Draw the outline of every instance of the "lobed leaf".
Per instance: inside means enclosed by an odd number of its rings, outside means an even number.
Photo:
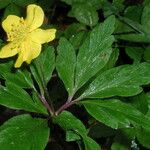
[[[140,63],[142,64],[132,65],[125,65],[113,68],[104,72],[100,75],[91,83],[86,91],[82,94],[80,98],[85,98],[89,97],[96,98],[103,98],[115,96],[131,96],[136,95],[141,92],[142,92],[142,90],[141,86],[144,85],[149,84],[150,82],[150,71],[149,73],[150,67],[150,63]]]
[[[55,117],[53,121],[59,125],[65,130],[67,131],[68,130],[73,130],[78,134],[82,136],[85,136],[87,132],[85,127],[81,121],[74,116],[73,115],[73,114],[67,111],[63,111],[63,112],[59,114],[59,115]]]
[[[10,119],[6,122],[0,127],[0,146],[2,149],[9,150],[27,150],[31,149],[36,150],[43,150],[45,147],[48,141],[49,135],[49,129],[47,125],[47,121],[43,119],[32,118],[30,115],[19,115],[21,116],[17,116]]]
[[[144,49],[139,47],[133,47],[135,48],[129,47],[128,46],[125,50],[126,54],[132,59],[133,59],[133,63],[140,63],[140,62],[142,58],[143,52],[144,54]]]
[[[34,61],[30,67],[32,75],[33,75],[39,86],[42,91],[43,89],[43,87],[46,86],[50,79],[51,79],[52,73],[55,67],[55,57],[54,48],[49,46],[46,46],[42,54],[40,54],[40,56]]]
[[[149,128],[150,120],[149,118],[145,116],[139,111],[129,104],[124,103],[119,100],[114,99],[112,100],[88,100],[81,102],[85,107],[88,113],[100,122],[104,123],[104,124],[113,128],[116,129],[120,127],[124,127],[129,128],[131,123],[133,123],[137,124],[146,128]]]
[[[84,140],[85,148],[87,150],[94,150],[92,149],[97,150],[101,150],[101,147],[92,139],[89,137],[87,137],[82,140]]]
[[[31,76],[31,75],[28,71],[24,69],[25,70],[12,70],[12,64],[13,66],[12,62],[8,62],[6,63],[1,63],[0,66],[0,75],[3,77],[0,77],[1,78],[5,79],[7,81],[5,82],[10,82],[14,84],[16,84],[21,87],[24,88],[32,88],[33,86],[33,82]]]
[[[150,141],[149,137],[150,133],[150,129],[142,128],[137,128],[136,131],[138,141],[145,147],[149,149],[150,147]]]
[[[76,61],[76,56],[75,51],[73,47],[69,42],[67,39],[63,38],[61,38],[59,42],[59,45],[57,49],[58,53],[58,55],[56,59],[56,68],[58,72],[59,76],[63,81],[66,88],[70,96],[71,95],[73,94],[74,82],[74,77]]]
[[[149,110],[148,105],[148,99],[149,99],[147,94],[145,94],[144,92],[140,94],[130,98],[131,99],[129,99],[131,104],[141,112],[144,114],[146,114],[148,111]]]
[[[7,6],[11,3],[11,0],[7,0],[3,1],[5,0],[0,0],[0,9],[5,8]]]
[[[81,87],[92,77],[100,70],[103,68],[108,61],[110,56],[112,52],[111,50],[111,46],[114,40],[113,36],[111,35],[114,29],[115,18],[112,16],[107,19],[101,24],[94,28],[90,34],[86,39],[81,47],[80,46],[79,52],[77,57],[77,61],[75,79],[75,89],[77,90]]]
[[[144,29],[149,33],[150,23],[149,19],[150,15],[150,4],[149,4],[145,6],[142,13],[141,20],[141,24],[142,24]]]
[[[85,149],[88,150],[94,150],[91,148],[94,148],[96,150],[100,150],[100,147],[94,140],[87,136],[87,131],[85,127],[81,121],[74,116],[69,112],[67,111],[63,111],[62,113],[55,117],[53,121],[62,127],[66,132],[71,131],[75,131],[71,133],[71,139],[68,140],[74,140],[79,139],[79,134],[82,137],[85,145]],[[76,134],[78,135],[75,135]]]
[[[10,3],[5,9],[3,17],[3,20],[6,19],[7,16],[10,15],[14,15],[21,16],[21,8],[13,3]]]
[[[74,16],[72,17],[75,17],[80,23],[93,27],[91,26],[95,26],[98,22],[98,18],[99,20],[98,15],[98,13],[97,13],[95,8],[90,5],[89,5],[86,3],[75,3],[72,7],[72,9],[70,13]]]
[[[146,48],[144,52],[144,60],[148,62],[150,62],[150,46],[146,47]]]
[[[13,1],[16,5],[25,7],[26,6],[30,4],[32,4],[36,3],[36,0],[13,0]]]
[[[43,104],[38,102],[38,103],[33,101],[29,94],[24,90],[22,89],[18,86],[10,82],[8,83],[7,83],[6,87],[2,87],[1,85],[0,90],[0,104],[13,109],[25,110],[31,112],[35,112],[40,113],[47,114],[47,112],[43,105]]]

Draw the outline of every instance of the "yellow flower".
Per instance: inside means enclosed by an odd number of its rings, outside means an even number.
[[[7,41],[9,41],[9,43],[3,47],[2,48],[0,51],[0,58],[5,58],[13,56],[17,54],[18,52],[18,58],[15,64],[16,69],[17,68],[21,66],[23,62],[27,62],[28,64],[32,61],[31,60],[35,58],[40,54],[41,50],[41,45],[44,43],[52,41],[55,37],[56,29],[51,29],[43,30],[39,28],[42,24],[44,19],[44,13],[41,7],[33,4],[27,7],[27,15],[26,19],[24,19],[14,15],[10,15],[2,22],[2,26],[6,32],[8,37]]]

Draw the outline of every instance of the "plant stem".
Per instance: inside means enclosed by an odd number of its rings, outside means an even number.
[[[47,87],[44,88],[45,94],[46,96],[49,101],[49,106],[50,104],[49,108],[50,107],[54,115],[55,109],[54,111],[54,107],[52,101],[48,92]]]
[[[40,99],[43,104],[47,109],[50,115],[53,116],[54,115],[54,111],[52,109],[43,95],[38,97],[40,98]]]
[[[47,101],[44,96],[44,93],[39,94],[39,93],[33,85],[33,89],[37,94],[40,100],[45,107],[48,111],[48,112],[52,117],[54,115],[54,111],[52,107],[51,109],[51,107]]]
[[[68,99],[65,104],[60,107],[55,113],[56,116],[63,111],[71,106],[79,101],[78,99],[71,101],[68,97]]]
[[[73,97],[74,96],[69,96],[67,100],[67,103],[71,102]]]
[[[48,91],[46,81],[45,79],[44,73],[42,69],[39,70],[41,71],[41,75],[43,76],[41,77],[42,87],[44,91],[44,95],[42,94],[41,95],[43,95],[43,96],[46,102],[44,102],[47,103],[49,108],[48,108],[48,111],[50,111],[50,109],[52,114],[54,114],[55,110],[54,110],[54,107]],[[39,66],[42,66],[41,62],[38,62]],[[46,99],[49,101],[47,102]],[[44,95],[46,96],[44,97]],[[46,97],[46,99],[45,98]],[[46,105],[45,105],[46,106]],[[47,108],[47,107],[46,108]]]

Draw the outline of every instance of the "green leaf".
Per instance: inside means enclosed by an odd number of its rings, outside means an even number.
[[[89,137],[87,137],[82,140],[84,140],[85,148],[87,150],[101,150],[100,146],[92,139]]]
[[[5,77],[7,82],[12,82],[13,84],[17,84],[19,86],[23,88],[32,88],[33,86],[33,82],[31,76],[31,75],[27,70],[21,71],[22,70],[17,70],[15,74],[11,73],[13,74],[9,74],[9,72]]]
[[[145,34],[144,33],[146,34],[147,32],[147,30],[145,30],[141,24],[136,21],[133,21],[133,19],[130,19],[126,17],[119,16],[119,18],[118,16],[119,20],[123,22],[129,26],[133,29],[135,30],[133,31],[137,31],[137,33]]]
[[[119,11],[122,11],[123,10],[125,6],[124,5],[124,0],[113,0],[113,6],[117,8],[116,9]]]
[[[121,10],[122,12],[124,8],[123,1],[125,0],[113,0],[112,3],[107,0],[102,0],[102,6],[104,13],[104,17],[107,17],[113,14],[117,14],[116,15],[120,14]]]
[[[32,92],[32,101],[33,101],[36,108],[38,109],[40,109],[36,112],[46,114],[47,115],[48,114],[47,110],[43,105],[43,104],[40,99],[38,93],[34,92]]]
[[[72,6],[71,14],[80,22],[86,25],[91,26],[95,26],[98,22],[98,18],[99,20],[98,15],[98,13],[97,13],[95,8],[90,5],[89,5],[86,3],[77,3]]]
[[[116,129],[120,127],[124,127],[128,128],[130,127],[130,123],[134,123],[144,127],[149,127],[150,121],[150,119],[144,115],[132,106],[129,104],[124,103],[118,100],[114,100],[88,100],[81,102],[85,107],[88,113],[100,122],[104,123],[104,124],[113,128]]]
[[[38,5],[40,5],[43,9],[44,7],[44,11],[49,11],[47,12],[51,11],[52,8],[51,8],[54,3],[55,5],[55,0],[41,0],[43,1],[38,1]],[[49,14],[52,15],[52,14],[53,13]]]
[[[85,0],[60,0],[70,5],[71,5],[75,3],[79,3],[77,2],[81,3],[79,2],[85,2]]]
[[[130,6],[126,8],[124,13],[125,17],[126,17],[132,20],[137,22],[141,22],[141,16],[143,9],[144,8],[140,6],[142,5],[132,5],[134,6]]]
[[[124,36],[126,32],[127,36],[129,32],[130,33],[134,31],[132,28],[121,21],[117,19],[116,18],[115,29],[114,33],[119,34],[115,36],[118,38],[122,35],[123,36]]]
[[[13,1],[16,5],[25,7],[26,6],[30,4],[32,4],[36,3],[36,0],[13,0]]]
[[[56,68],[58,72],[59,76],[63,81],[66,88],[69,94],[70,95],[72,96],[74,88],[74,77],[76,61],[76,56],[75,51],[73,47],[70,42],[65,39],[66,38],[61,38],[59,42],[59,45],[57,49],[58,53],[58,55],[56,61]]]
[[[97,10],[101,8],[103,3],[103,0],[86,0],[84,1],[88,3]]]
[[[55,66],[55,59],[54,48],[50,46],[46,46],[44,52],[34,61],[36,62],[34,62],[37,68],[37,70],[41,78],[43,78],[43,79],[46,83],[47,84],[50,79]]]
[[[32,74],[37,82],[41,90],[42,90],[44,86],[46,86],[48,82],[51,78],[51,76],[55,66],[55,59],[54,48],[50,46],[46,46],[42,54],[40,54],[40,55],[30,66],[30,67]]]
[[[95,118],[93,122],[93,123],[90,127],[88,135],[89,135],[93,138],[97,138],[96,139],[105,137],[106,138],[112,136],[114,136],[116,132],[117,131],[101,123],[96,122],[95,124]]]
[[[6,80],[6,82],[10,82],[14,84],[16,84],[21,87],[24,88],[32,88],[33,86],[33,82],[31,76],[31,74],[26,70],[20,71],[22,70],[18,70],[14,73],[8,73],[10,72],[3,74],[5,75],[3,75]]]
[[[139,63],[141,61],[142,57],[144,51],[143,48],[137,47],[129,47],[125,49],[126,52],[128,56],[132,59],[133,59],[134,63]]]
[[[140,94],[130,98],[130,103],[141,112],[144,114],[146,114],[147,113],[149,108],[148,107],[148,99],[149,99],[147,95],[148,94],[142,93]]]
[[[144,7],[145,6],[150,4],[150,1],[148,0],[144,0],[143,3]]]
[[[148,99],[148,103],[150,106],[150,92],[148,92],[147,91],[146,96]]]
[[[75,78],[76,76],[75,82],[75,86],[76,90],[83,86],[85,83],[99,71],[103,68],[108,61],[110,56],[112,52],[111,50],[111,46],[114,40],[113,36],[111,35],[114,29],[115,18],[112,16],[105,20],[104,23],[101,24],[94,28],[90,34],[86,39],[82,46],[80,47],[79,52],[77,58],[76,73]]]
[[[76,50],[80,49],[79,48],[83,43],[83,42],[87,35],[87,32],[86,31],[82,31],[80,32],[79,32],[73,35],[69,40],[75,49]]]
[[[150,134],[150,130],[145,128],[137,128],[136,134],[137,132],[137,138],[140,143],[145,147],[149,149],[150,149],[150,140],[149,136]]]
[[[149,30],[150,26],[150,19],[149,21],[150,13],[150,4],[149,4],[145,6],[143,10],[143,12],[141,18],[141,23],[147,32],[148,31],[150,34]]]
[[[81,140],[81,137],[73,131],[69,131],[71,130],[67,131],[66,132],[66,140],[67,142],[74,141]]]
[[[3,76],[8,73],[11,72],[12,66],[13,66],[13,62],[11,61],[7,61],[9,62],[1,63],[0,64],[0,74]]]
[[[141,20],[141,12],[142,14],[143,7],[140,6],[142,5],[138,5],[134,6],[130,6],[125,9],[124,15],[125,17],[130,19],[131,20],[139,23]],[[126,34],[124,33],[128,34],[132,32],[132,33],[135,32],[134,28],[128,24],[123,21],[118,20],[116,21],[117,25],[116,32],[122,34],[122,36]]]
[[[1,85],[0,90],[0,104],[13,109],[25,110],[27,111],[40,113],[47,114],[47,112],[43,105],[40,103],[38,103],[34,102],[28,93],[15,84],[8,82],[10,83],[7,83],[6,87],[2,87]]]
[[[117,130],[117,131],[113,140],[114,142],[111,146],[112,149],[115,150],[119,150],[117,149],[122,150],[127,150],[131,149],[135,150],[139,150],[138,148],[138,144],[137,144],[135,139],[136,137],[136,132],[134,127],[130,127],[132,128],[124,128]]]
[[[144,54],[144,60],[148,62],[150,62],[150,46],[149,46],[145,49]]]
[[[102,6],[104,13],[104,17],[107,17],[113,14],[118,14],[121,12],[119,11],[123,11],[124,7],[123,2],[125,0],[112,0],[112,2],[110,2],[107,0],[102,0],[102,4],[103,8]]]
[[[36,150],[43,150],[45,147],[48,141],[49,135],[49,129],[47,125],[47,121],[43,119],[32,118],[31,116],[27,115],[19,115],[21,116],[17,116],[10,119],[0,127],[0,146],[2,149],[9,150],[27,150],[31,149]]]
[[[87,133],[86,129],[82,122],[74,116],[69,112],[67,111],[63,111],[63,112],[59,114],[59,115],[54,118],[53,119],[54,123],[56,123],[61,126],[64,130],[68,131],[72,130],[75,131],[78,135],[85,136]]]
[[[114,36],[118,39],[129,41],[133,42],[144,43],[150,43],[150,38],[149,34],[136,34],[132,33],[134,34],[130,33],[132,34],[118,35]]]
[[[63,111],[63,112],[59,114],[59,115],[54,118],[53,117],[53,122],[57,124],[62,127],[62,128],[68,132],[69,131],[73,131],[71,130],[75,131],[72,133],[77,134],[77,136],[73,135],[71,135],[75,137],[73,138],[79,138],[79,134],[82,137],[85,145],[86,150],[93,150],[92,147],[94,147],[94,150],[100,150],[100,147],[99,146],[94,140],[87,136],[87,131],[85,127],[81,121],[74,116],[69,112],[67,111]]]
[[[65,30],[64,34],[65,38],[70,39],[72,36],[73,38],[75,34],[81,31],[85,31],[84,30],[86,31],[86,26],[82,24],[78,23],[74,23],[70,25],[69,25],[67,29]]]
[[[102,2],[104,0],[60,0],[68,4],[69,5],[73,5],[77,3],[85,3],[83,4],[87,3],[94,7],[96,9],[97,9],[101,8]]]
[[[149,24],[147,20],[147,23],[146,22],[145,18],[146,18],[149,16],[144,16],[141,18],[144,18],[142,22],[142,24],[141,24],[136,21],[140,21],[141,17],[141,16],[140,12],[143,10],[142,7],[140,6],[138,6],[141,7],[139,10],[137,6],[137,9],[136,7],[131,9],[132,11],[130,12],[129,10],[129,14],[125,14],[126,16],[127,17],[123,17],[119,16],[119,20],[123,22],[129,26],[133,29],[135,29],[132,31],[135,31],[139,34],[134,33],[128,34],[117,35],[116,37],[119,39],[135,42],[139,42],[150,43],[149,33],[149,29],[146,24],[148,24]],[[136,11],[134,10],[138,10],[138,12],[134,15],[133,15]],[[150,14],[146,14],[144,15],[148,15]]]
[[[72,0],[60,0],[70,5],[72,4]]]
[[[26,69],[22,70],[18,69],[19,70],[12,70],[14,69],[13,66],[13,62],[11,61],[12,62],[1,63],[0,66],[0,75],[3,77],[0,77],[1,78],[2,78],[6,80],[6,82],[10,82],[14,84],[16,84],[21,87],[26,88],[32,88],[33,86],[33,82],[31,76],[31,75]]]
[[[115,142],[111,145],[111,150],[129,150],[127,146],[122,144],[123,143]]]
[[[0,0],[0,9],[4,8],[10,4],[11,0],[7,0],[3,1],[5,0]]]
[[[12,3],[11,4],[7,6],[4,12],[3,19],[3,20],[6,19],[7,16],[10,15],[14,15],[21,16],[21,8],[18,6]]]
[[[104,71],[114,67],[118,59],[119,55],[119,49],[115,48],[115,50],[114,48],[111,54],[110,58],[107,63],[104,67],[99,73],[102,73]]]
[[[89,97],[96,98],[103,98],[115,96],[132,96],[142,92],[142,90],[141,86],[144,85],[149,84],[150,82],[150,71],[149,73],[150,67],[150,63],[140,63],[142,64],[132,65],[125,65],[113,68],[104,72],[100,75],[91,83],[86,91],[81,95],[80,99],[83,98]]]

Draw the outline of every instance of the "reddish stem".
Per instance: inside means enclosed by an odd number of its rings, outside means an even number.
[[[52,117],[54,114],[53,110],[52,109],[48,103],[44,96],[39,96],[40,99],[43,104],[47,109],[49,113],[49,115],[50,113]]]
[[[67,100],[65,104],[60,107],[55,113],[56,116],[60,113],[74,104],[78,101],[77,99],[72,101]]]

